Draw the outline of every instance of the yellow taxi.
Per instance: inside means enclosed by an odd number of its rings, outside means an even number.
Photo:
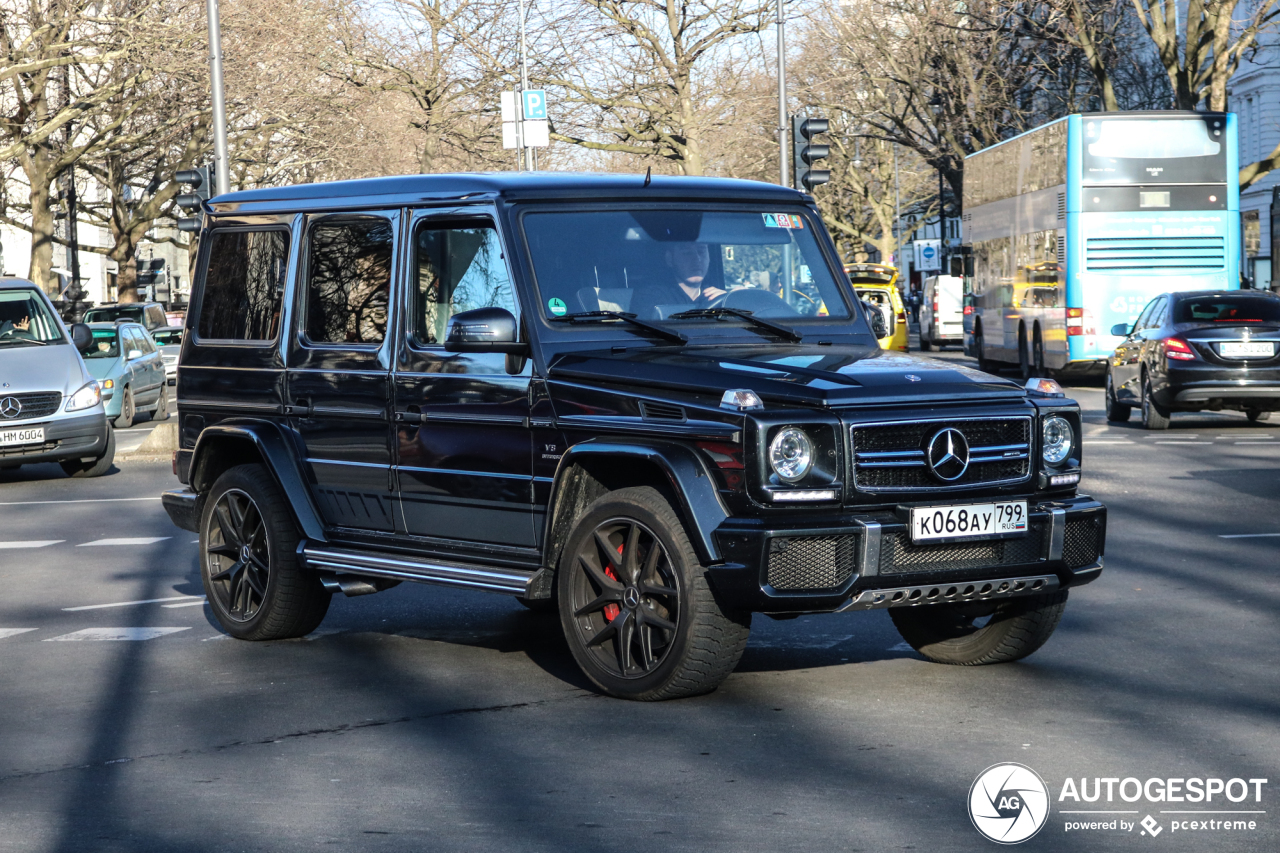
[[[864,263],[845,265],[844,269],[859,298],[880,308],[885,317],[889,331],[887,336],[878,340],[882,349],[907,352],[909,344],[909,331],[905,307],[897,285],[898,271],[894,266]]]

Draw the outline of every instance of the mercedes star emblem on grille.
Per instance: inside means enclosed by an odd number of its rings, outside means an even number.
[[[23,409],[21,403],[16,397],[8,396],[0,400],[0,416],[9,419],[17,418]]]
[[[970,450],[968,442],[962,431],[949,427],[936,432],[927,445],[925,454],[929,470],[942,482],[954,482],[964,475],[970,461]]]

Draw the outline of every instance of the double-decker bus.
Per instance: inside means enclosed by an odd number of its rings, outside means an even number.
[[[1169,291],[1237,288],[1239,284],[1240,226],[1235,114],[1156,111],[1074,114],[970,155],[965,161],[963,195],[964,252],[973,256],[966,268],[966,352],[986,366],[1015,363],[1027,377],[1051,370],[1101,370],[1120,339],[1110,334],[1113,325],[1132,322],[1154,294]]]

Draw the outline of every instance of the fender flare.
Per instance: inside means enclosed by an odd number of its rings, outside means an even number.
[[[680,443],[638,439],[591,439],[572,446],[563,455],[558,466],[548,506],[543,537],[544,549],[554,548],[554,530],[565,480],[569,472],[578,461],[611,458],[624,458],[653,465],[664,474],[678,501],[675,509],[684,522],[691,542],[700,560],[707,564],[722,562],[722,557],[713,533],[730,515],[720,499],[714,478],[699,455],[694,449]]]
[[[204,456],[220,437],[251,442],[285,495],[303,536],[308,539],[322,542],[327,540],[324,526],[305,479],[295,460],[287,439],[276,424],[265,421],[239,421],[223,422],[206,427],[200,434],[193,449],[190,465],[192,487],[200,492],[199,477]]]

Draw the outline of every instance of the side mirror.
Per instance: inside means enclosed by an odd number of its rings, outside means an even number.
[[[490,307],[461,312],[451,317],[447,324],[444,348],[450,352],[490,352],[522,355],[528,351],[528,343],[518,342],[518,324],[512,313],[500,307]]]
[[[139,350],[133,349],[128,351],[127,356],[126,355],[127,360],[133,360],[141,358],[144,354]]]
[[[1127,337],[1131,334],[1132,326],[1122,323],[1113,326],[1109,332],[1114,336]]]
[[[889,332],[888,325],[883,314],[878,307],[863,300],[862,304],[873,334],[878,340],[888,336]]]
[[[73,323],[70,328],[70,333],[73,344],[80,353],[86,353],[93,347],[93,338],[91,329],[87,324],[81,323]]]

